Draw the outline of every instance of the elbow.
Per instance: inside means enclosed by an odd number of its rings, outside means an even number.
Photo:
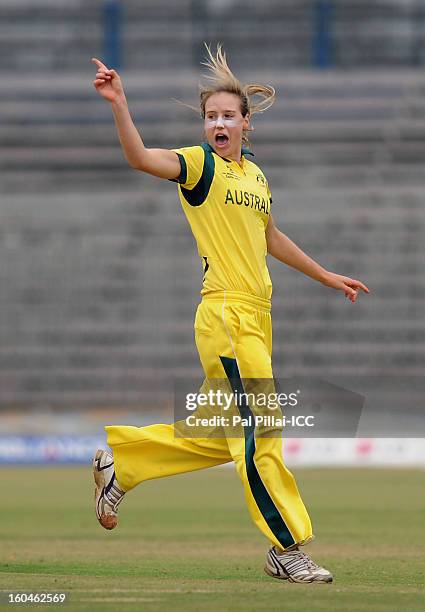
[[[147,172],[146,167],[142,164],[139,162],[129,162],[130,167],[134,170],[143,172]]]
[[[135,159],[127,158],[127,161],[130,167],[135,170],[143,171],[144,168],[143,167],[142,161],[139,159]]]
[[[149,168],[148,159],[144,156],[136,154],[135,155],[127,156],[127,161],[129,165],[132,169],[140,171],[149,172]]]

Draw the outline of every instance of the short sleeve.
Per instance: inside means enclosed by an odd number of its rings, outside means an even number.
[[[198,182],[203,172],[204,160],[204,151],[201,145],[177,149],[172,150],[177,153],[179,158],[181,169],[180,175],[175,179],[171,179],[188,189],[192,189]]]
[[[267,181],[267,192],[269,199],[271,205],[272,202],[272,195]]]
[[[267,194],[269,201],[270,204],[272,204],[272,195],[270,190],[268,181],[266,177],[262,171],[260,171],[262,178],[264,184],[266,188]]]

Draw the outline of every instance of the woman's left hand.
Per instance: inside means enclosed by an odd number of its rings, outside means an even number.
[[[358,280],[347,277],[330,272],[326,272],[322,282],[324,285],[344,292],[346,297],[353,303],[357,300],[359,289],[363,290],[366,294],[370,294],[368,287]]]

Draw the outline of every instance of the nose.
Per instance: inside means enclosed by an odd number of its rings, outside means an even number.
[[[224,127],[224,121],[222,117],[218,117],[216,123],[216,127]]]

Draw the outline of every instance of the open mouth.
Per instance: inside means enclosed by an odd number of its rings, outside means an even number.
[[[225,134],[217,134],[215,137],[215,143],[219,146],[224,146],[228,143],[229,139]]]

